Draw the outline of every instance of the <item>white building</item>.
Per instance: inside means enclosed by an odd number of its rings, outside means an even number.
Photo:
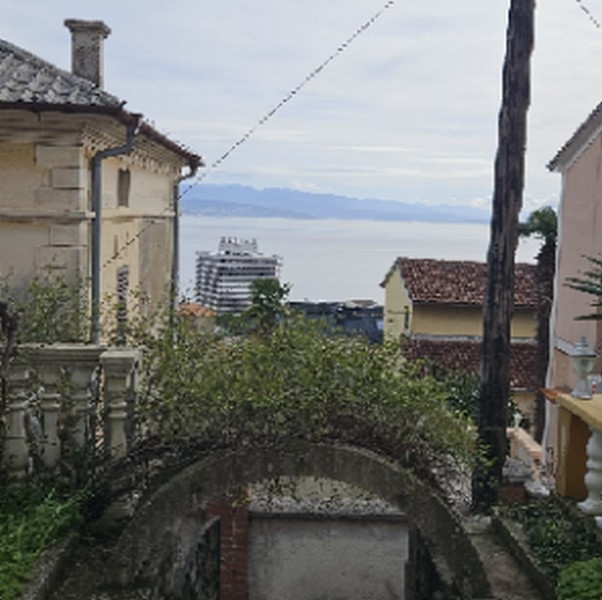
[[[240,313],[250,305],[250,293],[249,286],[252,281],[259,278],[278,278],[281,264],[281,257],[275,255],[271,256],[265,256],[259,252],[256,239],[248,240],[241,240],[231,237],[221,237],[217,253],[202,251],[197,252],[196,269],[196,284],[195,289],[197,301],[204,306],[213,310],[218,314],[229,313]]]

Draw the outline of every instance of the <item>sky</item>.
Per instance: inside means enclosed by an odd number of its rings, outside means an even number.
[[[201,176],[206,183],[289,188],[367,198],[486,207],[490,205],[509,0],[393,0],[172,0],[163,3],[144,0],[18,0],[1,0],[0,37],[61,67],[70,70],[70,41],[64,18],[101,19],[113,30],[105,42],[105,89],[126,101],[126,109],[144,114],[158,130],[202,155],[208,167]],[[536,38],[532,64],[532,100],[529,115],[525,212],[544,205],[556,205],[560,191],[560,175],[550,173],[545,166],[602,99],[602,31],[581,8],[586,6],[593,18],[602,21],[602,0],[540,0],[536,9]],[[360,28],[378,13],[378,18],[220,164],[212,168],[222,155]]]

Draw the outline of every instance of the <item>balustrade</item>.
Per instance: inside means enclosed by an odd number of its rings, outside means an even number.
[[[113,349],[93,345],[58,344],[54,345],[26,345],[19,347],[19,353],[9,366],[8,393],[4,418],[6,432],[4,440],[3,459],[11,477],[24,477],[32,466],[54,469],[69,451],[81,449],[87,445],[96,443],[96,433],[104,437],[103,444],[109,456],[116,458],[124,456],[131,440],[133,414],[135,371],[140,359],[140,351],[125,348]],[[102,403],[105,422],[96,427],[97,392],[104,390]],[[37,464],[31,465],[33,457],[42,459]]]
[[[594,516],[599,527],[602,527],[602,395],[596,394],[590,399],[578,399],[566,394],[560,394],[555,398],[560,408],[558,428],[559,452],[559,462],[556,477],[557,491],[562,495],[579,500],[578,506],[585,513]]]
[[[128,447],[128,432],[132,430],[129,421],[130,412],[128,404],[130,397],[129,392],[132,388],[135,380],[134,372],[139,360],[139,353],[134,349],[120,349],[106,350],[100,357],[100,362],[104,372],[105,412],[107,416],[105,446],[113,458],[120,458],[126,455]]]
[[[27,364],[21,360],[14,360],[11,366],[11,376],[7,386],[8,394],[5,422],[6,432],[4,442],[3,457],[11,477],[22,478],[27,474],[29,463],[29,454],[25,421],[28,402],[29,370]]]

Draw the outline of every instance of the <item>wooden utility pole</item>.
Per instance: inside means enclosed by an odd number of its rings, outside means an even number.
[[[493,204],[488,262],[488,274],[485,298],[483,339],[481,351],[481,372],[478,428],[480,440],[484,445],[489,460],[487,465],[477,469],[473,481],[473,508],[486,513],[497,500],[507,448],[506,430],[507,422],[507,405],[510,393],[510,327],[514,304],[514,275],[515,255],[518,239],[518,226],[524,184],[527,114],[530,101],[530,59],[533,47],[535,0],[511,0],[506,39],[506,53],[503,70],[503,95],[498,124],[498,147],[495,162]]]

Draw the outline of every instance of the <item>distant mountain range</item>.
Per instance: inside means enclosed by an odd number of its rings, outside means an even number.
[[[451,205],[426,205],[414,203],[368,199],[359,199],[330,194],[321,194],[289,189],[269,188],[261,190],[241,185],[227,185],[201,184],[189,191],[181,200],[181,208],[184,215],[260,218],[318,219],[439,222],[454,223],[489,223],[490,215],[489,210]]]

